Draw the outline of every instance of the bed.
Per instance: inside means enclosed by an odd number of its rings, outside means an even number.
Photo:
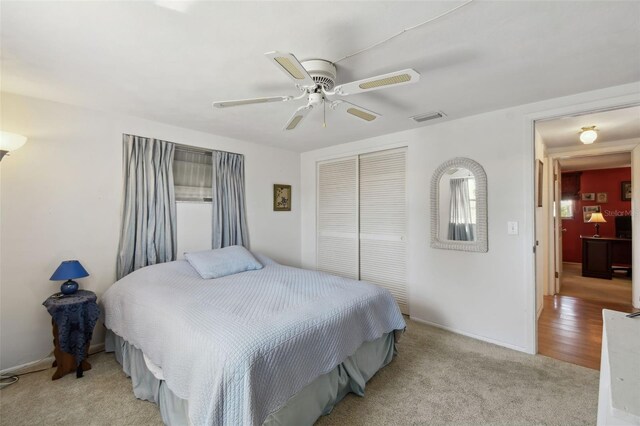
[[[107,330],[106,349],[114,352],[125,373],[131,377],[136,397],[153,401],[159,405],[163,420],[166,424],[221,425],[311,424],[321,415],[326,413],[350,391],[363,395],[365,382],[393,358],[397,339],[406,325],[396,303],[388,291],[368,283],[346,279],[319,272],[283,266],[263,256],[255,255],[265,268],[208,280],[202,279],[186,260],[182,260],[155,265],[137,270],[115,283],[102,297]]]

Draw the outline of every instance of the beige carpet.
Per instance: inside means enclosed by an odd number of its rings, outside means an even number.
[[[348,395],[330,415],[320,419],[317,425],[414,425],[439,424],[472,425],[480,424],[523,425],[534,424],[567,425],[595,424],[597,406],[598,372],[541,356],[531,356],[409,321],[408,330],[398,345],[399,356],[368,383],[365,398]],[[78,380],[71,374],[55,382],[50,381],[53,370],[23,376],[18,383],[0,391],[0,424],[6,425],[162,425],[158,409],[153,403],[136,400],[132,393],[130,381],[124,375],[111,354],[102,353],[90,358],[94,368]]]

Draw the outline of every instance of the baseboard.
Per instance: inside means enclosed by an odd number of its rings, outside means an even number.
[[[103,342],[92,345],[90,345],[89,352],[90,355],[92,355],[96,353],[101,352],[105,350],[105,343]]]
[[[451,332],[457,334],[483,341],[517,351],[526,353],[531,354],[529,350],[523,347],[500,341],[484,336],[466,332],[450,327],[446,326],[436,323],[411,316],[411,320],[428,325]]]
[[[47,357],[40,360],[34,361],[0,370],[0,375],[23,374],[28,373],[32,370],[40,370],[51,366],[55,359],[52,355]],[[89,352],[90,355],[99,352],[103,351],[105,346],[104,341],[103,342],[90,345]]]

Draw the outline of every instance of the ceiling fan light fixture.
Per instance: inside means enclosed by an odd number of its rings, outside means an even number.
[[[316,84],[321,87],[325,91],[329,91],[334,88],[337,74],[336,66],[327,60],[317,59],[310,59],[300,62],[301,66],[306,70]]]
[[[397,75],[377,80],[369,81],[360,84],[359,87],[362,89],[368,89],[407,82],[411,80],[411,76],[408,74]]]
[[[303,73],[291,62],[289,58],[285,57],[275,57],[274,60],[283,68],[294,78],[298,80],[303,80],[305,77]]]
[[[372,114],[366,112],[355,108],[349,108],[348,107],[347,112],[348,113],[362,119],[370,122],[376,119],[376,116]]]
[[[582,127],[580,133],[580,141],[584,144],[592,144],[596,140],[598,136],[596,127],[595,125],[593,126]]]
[[[290,131],[298,128],[312,109],[322,107],[323,119],[323,126],[326,127],[326,105],[333,110],[338,109],[367,122],[372,122],[382,115],[341,99],[334,99],[333,96],[344,96],[415,83],[420,80],[420,75],[416,70],[409,68],[335,86],[337,71],[334,63],[323,59],[308,59],[301,62],[291,53],[279,51],[265,52],[266,58],[290,78],[301,93],[297,96],[245,99],[214,102],[213,106],[219,108],[271,102],[296,101],[306,98],[307,104],[298,108],[284,126],[283,131]]]

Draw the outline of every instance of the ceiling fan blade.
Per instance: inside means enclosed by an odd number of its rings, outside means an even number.
[[[312,88],[316,86],[316,84],[306,70],[300,63],[294,55],[290,53],[287,53],[276,51],[265,53],[265,56],[295,82],[298,86],[306,88]]]
[[[353,116],[366,121],[371,122],[381,116],[380,114],[346,101],[339,100],[334,102],[337,109],[340,109]]]
[[[283,130],[287,131],[294,130],[312,109],[312,107],[308,105],[298,108],[296,111],[288,121]]]
[[[420,74],[416,71],[412,69],[406,69],[404,70],[398,71],[348,83],[336,86],[333,91],[339,95],[349,95],[398,86],[415,83],[420,80]]]
[[[213,103],[213,106],[217,108],[224,108],[238,106],[253,104],[267,103],[278,102],[286,102],[294,98],[290,96],[277,96],[275,97],[268,97],[247,99],[239,100],[235,100],[216,102]]]

